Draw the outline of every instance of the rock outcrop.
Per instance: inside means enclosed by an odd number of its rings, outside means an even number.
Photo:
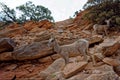
[[[0,37],[15,37],[17,35],[22,35],[28,32],[27,31],[27,30],[22,27],[19,27],[15,28],[6,30],[8,29],[4,30],[3,29],[0,33]]]
[[[42,42],[44,43],[40,42],[36,42],[32,43],[28,45],[22,47],[12,52],[12,55],[15,60],[30,60],[40,58],[48,55],[53,54],[53,52],[52,48],[49,48],[47,44],[47,43]]]
[[[25,23],[23,27],[28,31],[30,31],[35,28],[37,27],[40,28],[50,29],[53,25],[50,21],[46,20],[44,20],[39,22],[33,21],[29,21]]]
[[[76,74],[84,69],[87,64],[87,62],[78,62],[76,63],[71,63],[67,64],[63,70],[64,71],[62,71],[65,76],[65,78],[68,78]]]
[[[81,15],[85,12],[80,13],[82,14],[78,14],[76,20],[70,19],[63,21],[58,22],[54,25],[50,22],[46,20],[40,21],[41,22],[30,21],[26,22],[23,24],[19,24],[15,23],[10,25],[4,29],[0,31],[0,80],[25,80],[23,79],[30,80],[120,80],[119,76],[120,74],[120,36],[119,38],[120,33],[118,32],[111,32],[109,36],[96,35],[92,34],[92,24],[89,24],[89,22],[83,22],[82,17]],[[57,39],[59,44],[62,45],[68,44],[72,43],[77,40],[83,38],[88,40],[90,44],[88,52],[89,53],[87,57],[89,58],[89,62],[85,62],[83,58],[84,58],[83,55],[78,56],[71,54],[69,60],[70,62],[66,65],[64,59],[62,59],[60,55],[55,53],[52,48],[53,47],[48,47],[48,41],[52,33],[54,34]]]

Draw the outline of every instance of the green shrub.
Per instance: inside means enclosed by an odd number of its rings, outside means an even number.
[[[110,19],[112,19],[111,24],[114,25],[119,25],[120,27],[120,16],[119,18],[120,14],[120,1],[116,1],[112,0],[114,1],[109,0],[107,1],[103,1],[102,3],[102,1],[96,4],[93,4],[93,2],[92,3],[89,2],[87,4],[89,3],[89,6],[85,9],[88,10],[89,10],[86,14],[85,13],[83,18],[87,20],[89,20],[94,23],[105,24],[105,20],[108,19],[112,18]],[[93,1],[95,1],[93,0],[92,0]]]

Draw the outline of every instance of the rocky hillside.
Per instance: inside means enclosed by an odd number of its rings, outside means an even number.
[[[94,25],[86,21],[86,22],[82,21],[81,16],[84,12],[81,12],[74,20],[70,19],[63,21],[57,22],[54,24],[46,20],[39,22],[30,21],[23,24],[16,24],[18,23],[11,24],[0,31],[0,80],[59,80],[110,80],[120,80],[120,54],[120,32],[116,31],[117,30],[109,31],[109,36],[105,36],[92,34],[92,25]],[[76,56],[70,55],[70,61],[72,62],[66,65],[65,64],[64,60],[59,55],[55,53],[52,47],[48,47],[48,41],[50,38],[52,33],[53,34],[54,34],[57,39],[59,44],[61,45],[65,45],[70,44],[79,39],[83,38],[89,41],[90,45],[89,47],[89,51],[90,55],[88,56],[89,60],[89,62],[84,61],[83,57],[82,55],[78,56]]]

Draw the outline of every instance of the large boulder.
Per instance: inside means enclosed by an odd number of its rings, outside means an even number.
[[[3,52],[8,52],[13,51],[15,46],[17,45],[15,43],[12,39],[8,38],[0,38],[0,53]]]
[[[49,80],[52,80],[50,79],[52,75],[54,75],[54,73],[61,71],[63,71],[61,70],[65,67],[65,63],[64,59],[60,58],[60,59],[55,60],[48,68],[43,71],[41,71],[39,75],[41,75],[39,76],[43,78],[43,80],[45,80],[49,78]],[[53,76],[53,77],[54,77],[55,76]]]
[[[29,44],[20,48],[19,48],[12,52],[12,55],[15,60],[30,60],[40,58],[47,56],[51,54],[53,54],[53,49],[49,47],[48,48],[47,42],[36,42]]]

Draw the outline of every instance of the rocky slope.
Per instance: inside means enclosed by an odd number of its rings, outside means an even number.
[[[8,26],[4,29],[0,31],[0,80],[59,80],[110,80],[120,80],[119,76],[120,74],[120,44],[120,32],[116,31],[109,32],[109,36],[105,36],[104,38],[100,35],[98,35],[92,34],[92,31],[91,26],[93,25],[88,23],[90,22],[84,22],[84,24],[82,23],[81,18],[81,14],[78,14],[78,17],[74,20],[69,19],[64,21],[57,22],[53,24],[46,20],[44,21],[38,22],[30,21],[23,24],[22,25],[15,23]],[[55,35],[57,39],[59,44],[62,45],[69,44],[81,38],[87,39],[90,43],[89,50],[90,55],[88,56],[89,58],[89,62],[85,62],[83,59],[83,56],[81,56],[71,57],[70,59],[72,62],[66,65],[65,64],[64,60],[59,55],[54,52],[52,47],[48,47],[47,43],[52,33]]]

